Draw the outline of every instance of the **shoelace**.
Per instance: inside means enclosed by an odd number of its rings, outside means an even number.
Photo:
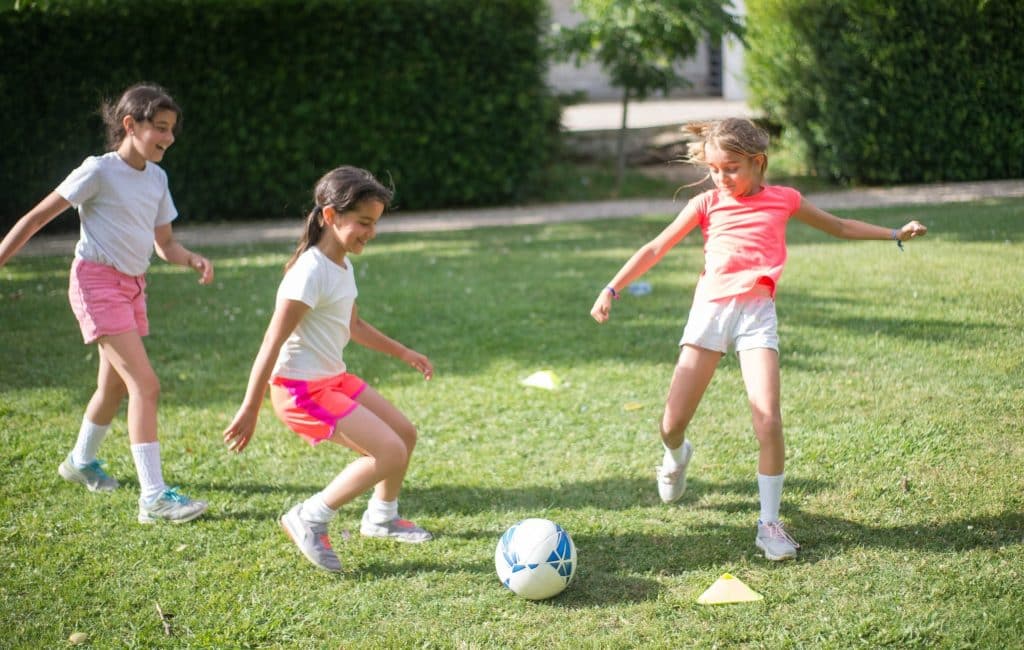
[[[764,524],[768,531],[769,537],[782,540],[787,542],[796,548],[800,548],[800,545],[785,531],[781,522],[772,522],[767,524]]]
[[[662,482],[669,483],[675,482],[686,468],[686,465],[680,465],[676,467],[676,469],[669,471],[664,471],[663,466],[659,465],[657,468],[659,477]]]
[[[91,471],[102,476],[106,476],[106,472],[102,468],[106,463],[99,459],[94,459],[81,468],[82,471],[86,470]]]
[[[177,486],[166,489],[161,496],[165,499],[174,502],[185,505],[190,503],[190,499],[186,496],[178,492]]]

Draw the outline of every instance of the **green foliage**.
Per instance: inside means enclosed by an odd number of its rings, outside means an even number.
[[[558,26],[553,36],[552,45],[555,56],[562,60],[573,60],[578,64],[593,58],[604,68],[614,86],[622,88],[629,97],[643,99],[656,89],[666,93],[673,88],[688,85],[688,81],[677,73],[675,65],[694,55],[703,38],[715,40],[727,34],[742,35],[742,27],[729,11],[730,0],[577,0],[575,7],[586,19],[572,28]]]
[[[352,345],[345,361],[416,422],[420,436],[401,497],[401,513],[437,534],[433,543],[413,546],[363,539],[357,531],[366,496],[343,507],[328,529],[345,568],[341,577],[320,572],[306,563],[275,521],[289,506],[319,490],[356,456],[331,444],[312,448],[282,427],[265,404],[253,442],[240,457],[226,452],[219,434],[238,407],[291,246],[263,245],[205,250],[218,266],[216,284],[201,288],[190,271],[155,263],[147,290],[152,334],[145,343],[161,381],[160,434],[164,477],[211,504],[207,515],[186,525],[139,526],[134,519],[138,489],[121,410],[100,453],[124,488],[104,496],[61,481],[55,469],[70,447],[95,383],[96,347],[83,346],[66,304],[68,258],[19,257],[0,270],[0,482],[0,647],[61,648],[74,630],[89,634],[88,648],[1013,648],[1024,638],[1024,447],[1020,443],[1024,396],[1020,315],[1024,309],[1024,199],[844,212],[843,216],[896,225],[918,215],[931,231],[900,254],[892,242],[844,242],[794,222],[789,229],[789,261],[778,296],[787,463],[783,518],[803,548],[797,562],[771,564],[754,552],[757,449],[739,367],[733,355],[723,359],[688,433],[696,450],[682,502],[667,507],[657,499],[653,468],[662,453],[657,428],[687,304],[701,266],[701,237],[694,232],[647,274],[653,293],[616,301],[610,322],[598,327],[588,315],[593,300],[614,269],[673,218],[668,214],[586,223],[381,236],[354,263],[359,279],[361,317],[431,357],[437,372],[429,383],[397,360]],[[547,516],[567,528],[578,547],[580,565],[574,584],[552,602],[530,603],[514,597],[498,584],[492,561],[499,534],[525,516]],[[698,595],[727,571],[765,596],[760,603],[714,607],[696,605]],[[553,370],[564,382],[557,392],[525,388],[518,381],[539,369]],[[155,604],[174,617],[167,637]]]
[[[545,56],[541,43],[546,5],[540,0],[260,0],[174,0],[134,3],[107,0],[31,2],[20,10],[0,12],[0,113],[5,116],[4,146],[0,152],[0,226],[12,224],[87,156],[102,151],[102,126],[95,111],[103,98],[115,98],[127,86],[143,79],[164,85],[184,109],[183,130],[164,161],[178,209],[191,220],[270,218],[301,215],[309,205],[313,183],[327,170],[342,163],[364,166],[397,186],[397,205],[407,209],[514,202],[540,174],[557,139],[558,109],[544,84]]]
[[[933,0],[824,2],[812,0],[749,0],[748,7],[748,75],[751,97],[805,149],[815,172],[836,179],[871,184],[1015,178],[1024,175],[1024,129],[1020,129],[1020,100],[1024,95],[1024,16],[1020,0]]]

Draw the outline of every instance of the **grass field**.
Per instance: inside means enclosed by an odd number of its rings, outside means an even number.
[[[82,345],[65,299],[68,258],[17,258],[0,272],[0,560],[0,648],[58,648],[76,631],[94,648],[679,648],[1009,648],[1024,640],[1024,200],[997,200],[966,204],[841,213],[892,226],[919,217],[932,231],[901,254],[892,243],[837,241],[797,223],[790,227],[790,260],[778,294],[788,472],[782,516],[804,549],[797,562],[769,563],[753,547],[757,504],[754,439],[735,357],[724,359],[689,433],[696,449],[685,497],[674,507],[659,503],[652,475],[661,451],[655,428],[702,255],[693,234],[646,276],[654,291],[615,303],[611,322],[598,327],[587,313],[598,291],[633,250],[665,226],[667,215],[588,223],[380,237],[357,262],[362,317],[431,357],[437,372],[431,383],[389,358],[351,347],[347,362],[418,423],[421,437],[402,498],[402,513],[435,532],[436,541],[415,547],[359,538],[358,522],[365,500],[344,507],[330,529],[345,568],[341,577],[317,571],[302,558],[275,522],[290,505],[318,490],[352,457],[339,448],[308,447],[264,409],[259,431],[243,456],[231,456],[219,435],[239,404],[290,245],[204,249],[218,266],[215,286],[199,288],[192,273],[157,262],[150,272],[151,357],[162,381],[161,432],[165,478],[212,505],[207,516],[183,526],[136,524],[137,485],[121,412],[100,454],[124,489],[98,496],[59,479],[55,468],[70,448],[95,380],[96,350]],[[521,601],[498,584],[493,567],[494,544],[507,526],[528,515],[552,518],[571,532],[580,556],[576,580],[564,594],[545,602]],[[765,596],[758,604],[697,606],[697,596],[728,571]],[[519,380],[540,369],[555,371],[564,385],[552,392],[520,386]]]

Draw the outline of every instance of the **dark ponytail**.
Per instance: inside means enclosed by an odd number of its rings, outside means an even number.
[[[307,217],[302,236],[300,238],[295,251],[284,267],[286,271],[293,265],[302,253],[318,243],[324,229],[324,225],[322,217],[323,211],[322,206],[316,205]]]

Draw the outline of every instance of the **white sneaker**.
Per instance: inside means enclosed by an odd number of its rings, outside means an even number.
[[[693,454],[693,447],[688,439],[684,443],[684,461],[678,465],[668,465],[663,461],[662,465],[657,468],[657,477],[659,496],[664,503],[670,503],[679,499],[686,489],[686,471]]]
[[[150,524],[161,520],[176,523],[182,523],[190,521],[202,515],[207,510],[207,501],[193,500],[177,491],[177,488],[172,487],[164,490],[160,495],[150,502],[139,501],[139,509],[138,522],[144,524]]]
[[[795,558],[800,546],[784,529],[782,522],[776,521],[765,524],[759,520],[757,535],[755,541],[756,546],[763,551],[766,558],[770,560],[777,561]]]

